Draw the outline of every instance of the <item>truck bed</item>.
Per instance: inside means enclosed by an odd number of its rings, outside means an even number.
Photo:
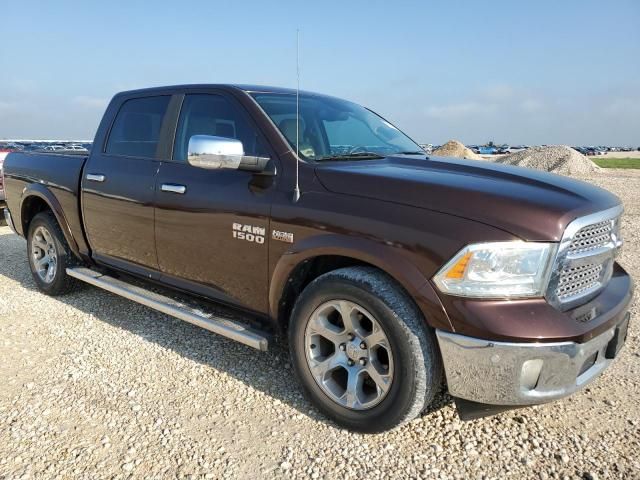
[[[22,223],[17,212],[23,212],[23,199],[28,191],[38,192],[42,198],[46,198],[51,202],[54,212],[61,224],[69,226],[64,236],[72,237],[70,244],[71,248],[83,253],[88,251],[82,226],[80,204],[80,185],[83,168],[89,155],[67,153],[63,154],[32,152],[15,152],[8,155],[4,162],[5,184],[5,189],[7,204],[14,217],[15,226],[18,233],[25,234]]]

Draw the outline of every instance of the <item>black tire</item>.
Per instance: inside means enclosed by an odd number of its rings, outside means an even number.
[[[60,227],[55,217],[51,211],[45,211],[37,214],[32,220],[29,225],[27,240],[27,250],[30,269],[35,282],[38,288],[44,293],[51,296],[59,296],[70,292],[79,286],[79,282],[74,278],[67,275],[66,268],[78,265],[79,261],[70,250]],[[38,273],[33,252],[34,234],[39,228],[44,229],[51,235],[53,247],[55,251],[56,262],[53,275],[50,281],[44,280]]]
[[[433,333],[426,324],[422,314],[407,293],[389,276],[374,267],[351,267],[332,271],[317,278],[306,287],[296,302],[290,319],[289,336],[293,369],[306,395],[317,408],[340,425],[352,430],[369,433],[382,432],[396,427],[415,418],[429,406],[442,385],[442,363]],[[375,317],[389,341],[395,367],[390,388],[381,402],[365,410],[354,410],[339,404],[322,390],[312,375],[305,351],[305,332],[311,315],[323,304],[335,300],[346,300],[362,306]]]

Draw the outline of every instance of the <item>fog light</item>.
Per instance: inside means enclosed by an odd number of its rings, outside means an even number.
[[[533,360],[529,360],[523,363],[521,373],[521,386],[529,390],[533,390],[537,385],[543,364],[543,359],[535,359]]]
[[[596,352],[586,359],[581,368],[579,372],[578,377],[585,373],[588,370],[594,365],[597,359],[598,353],[599,352]]]

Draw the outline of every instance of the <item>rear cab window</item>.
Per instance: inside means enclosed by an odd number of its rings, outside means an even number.
[[[171,98],[170,95],[135,98],[125,101],[120,108],[113,123],[105,149],[105,154],[146,158],[155,158],[160,138],[161,126]]]

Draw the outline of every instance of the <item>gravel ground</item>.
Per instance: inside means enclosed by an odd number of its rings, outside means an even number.
[[[234,478],[238,477],[373,478],[640,478],[640,331],[637,300],[634,305],[629,341],[615,364],[590,387],[562,402],[510,412],[473,422],[460,422],[448,396],[441,397],[438,407],[398,430],[379,435],[354,434],[340,429],[323,418],[304,400],[292,377],[287,355],[282,348],[263,354],[89,286],[64,298],[52,299],[36,292],[25,258],[25,242],[4,227],[0,233],[0,478]],[[640,172],[603,173],[590,180],[615,192],[625,200],[626,212],[623,228],[626,244],[621,261],[636,278],[640,278],[640,261],[635,253],[640,245]]]
[[[483,158],[470,149],[460,142],[456,140],[450,140],[440,147],[434,150],[433,153],[434,156],[455,157],[476,160],[482,160]]]
[[[506,164],[538,169],[555,173],[566,175],[596,175],[601,169],[593,161],[572,148],[565,146],[560,145],[556,146],[543,146],[533,147],[493,159],[495,162]]]

